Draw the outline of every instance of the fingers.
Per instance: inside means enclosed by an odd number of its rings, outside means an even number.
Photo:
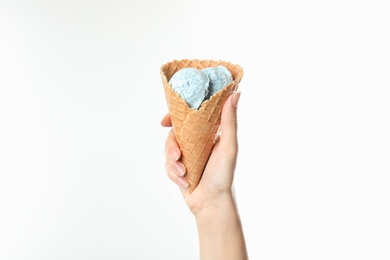
[[[183,176],[179,176],[171,169],[169,164],[166,163],[165,168],[167,174],[170,179],[177,185],[181,188],[187,188],[189,185],[188,181]]]
[[[172,125],[171,119],[169,113],[167,114],[163,117],[161,121],[161,125],[164,127],[171,127]]]
[[[237,146],[237,109],[238,103],[240,96],[241,92],[235,92],[230,95],[226,101],[222,111],[221,118],[221,123],[220,127],[221,135],[220,140],[220,144],[228,147]]]
[[[167,138],[165,142],[165,152],[166,160],[174,162],[179,160],[181,156],[181,152],[178,144],[175,137],[174,131],[171,129],[168,134]]]
[[[186,171],[184,164],[180,161],[181,153],[178,144],[177,144],[173,130],[171,129],[166,140],[165,147],[165,156],[166,160],[165,167],[166,172],[169,178],[181,188],[185,188],[189,186],[188,181],[183,177]]]

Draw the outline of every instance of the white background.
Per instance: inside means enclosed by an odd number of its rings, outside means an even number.
[[[163,149],[168,129],[160,127],[160,121],[167,111],[159,70],[161,64],[174,59],[191,58],[225,60],[240,64],[246,73],[239,87],[242,93],[238,112],[240,152],[236,176],[236,193],[250,258],[254,260],[390,259],[390,94],[390,21],[388,1],[190,1],[58,0],[12,1],[0,0],[0,260],[12,260],[163,259],[194,260],[199,258],[195,220],[186,207],[177,188],[165,175]]]

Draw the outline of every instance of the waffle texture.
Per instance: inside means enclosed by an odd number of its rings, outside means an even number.
[[[192,192],[197,187],[211,153],[220,124],[222,109],[226,100],[231,93],[236,91],[244,74],[241,66],[227,61],[213,60],[184,59],[182,60],[175,60],[168,62],[161,66],[160,71],[169,113],[171,118],[173,130],[182,153],[181,161],[186,166],[186,172],[185,176],[189,183],[188,191]],[[220,65],[225,66],[231,73],[234,81],[212,96],[210,99],[203,102],[198,110],[191,109],[183,99],[170,86],[169,81],[173,74],[179,70],[185,68],[192,68],[203,69],[209,67],[216,67]]]

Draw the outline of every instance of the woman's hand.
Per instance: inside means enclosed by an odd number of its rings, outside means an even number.
[[[201,180],[195,190],[191,194],[187,189],[188,183],[185,177],[185,167],[180,160],[181,154],[179,146],[175,139],[175,135],[172,129],[170,131],[166,140],[165,149],[166,164],[165,169],[170,179],[179,186],[186,202],[191,211],[195,214],[199,213],[203,209],[225,199],[232,200],[233,196],[232,186],[238,151],[237,130],[237,107],[240,96],[240,92],[235,92],[230,95],[226,101],[222,111],[221,117],[220,132],[202,176]],[[165,127],[172,127],[169,113],[161,120],[161,125]]]
[[[173,181],[179,186],[187,204],[194,215],[196,220],[199,238],[200,252],[200,258],[203,260],[223,260],[247,260],[248,258],[244,236],[238,211],[235,201],[233,189],[233,181],[238,151],[237,132],[237,104],[241,93],[233,93],[227,100],[223,108],[221,116],[220,135],[217,139],[200,181],[198,185],[192,193],[187,190],[188,184],[185,178],[185,167],[180,161],[181,154],[172,129],[169,132],[165,147],[166,165],[166,170],[169,177]],[[161,124],[167,127],[171,126],[171,121],[168,114],[162,120]]]

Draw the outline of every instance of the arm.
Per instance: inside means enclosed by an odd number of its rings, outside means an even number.
[[[202,211],[195,215],[197,225],[200,247],[200,255],[202,260],[211,259],[224,259],[241,260],[248,259],[243,231],[235,202],[233,197],[231,194],[227,194],[214,201],[214,205],[203,208]]]
[[[227,100],[224,106],[221,117],[221,134],[219,139],[215,144],[201,180],[196,189],[190,194],[186,189],[188,183],[184,177],[185,171],[185,167],[180,161],[181,154],[172,129],[168,135],[165,146],[166,166],[166,170],[168,177],[180,187],[183,196],[187,205],[195,217],[198,231],[200,250],[200,255],[202,260],[214,259],[237,260],[244,260],[248,259],[244,236],[234,196],[233,181],[238,151],[236,111],[240,93],[234,93]],[[172,126],[168,115],[163,118],[161,124],[166,127]]]

